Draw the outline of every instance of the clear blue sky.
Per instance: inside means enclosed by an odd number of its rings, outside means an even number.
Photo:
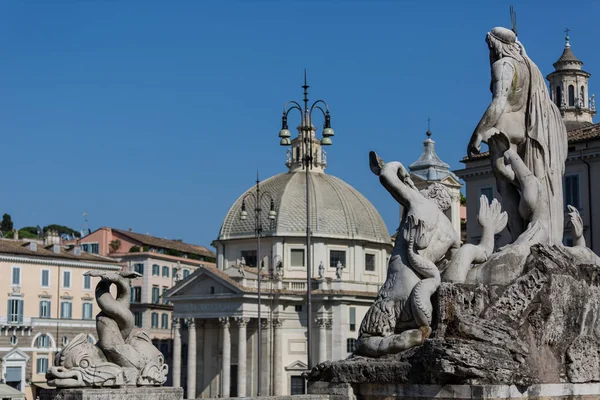
[[[238,1],[5,1],[0,1],[0,76],[1,182],[0,213],[11,213],[16,226],[58,223],[81,229],[83,211],[89,212],[89,227],[112,226],[208,246],[217,236],[225,213],[238,196],[254,182],[257,168],[263,178],[285,171],[285,149],[277,145],[282,105],[289,99],[301,100],[302,69],[307,67],[311,99],[323,98],[329,103],[336,136],[328,152],[329,172],[343,179],[366,195],[380,212],[391,231],[398,225],[398,206],[368,169],[368,151],[374,149],[385,159],[411,164],[420,154],[429,116],[438,154],[455,169],[460,168],[469,137],[490,100],[488,51],[484,40],[486,32],[498,25],[509,26],[509,2],[483,0],[464,2],[434,1]],[[592,74],[590,95],[600,84],[600,54],[597,50],[600,3],[590,1],[571,6],[563,1],[523,1],[514,1],[518,16],[520,40],[545,75],[563,50],[565,27],[570,27],[573,50]]]

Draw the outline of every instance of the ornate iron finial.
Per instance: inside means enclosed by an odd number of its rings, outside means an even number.
[[[512,6],[511,4],[510,9],[511,29],[515,34],[517,37],[518,35],[516,13],[514,6]]]
[[[306,67],[304,70],[304,84],[302,87],[304,90],[304,97],[305,105],[308,101],[308,90],[309,86],[307,84],[307,78]]]
[[[569,34],[570,30],[571,29],[567,28],[563,31],[565,32],[565,37],[566,45],[570,45],[570,39]]]

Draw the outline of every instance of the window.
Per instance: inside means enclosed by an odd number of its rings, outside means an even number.
[[[183,269],[183,277],[184,279],[188,277],[189,275],[189,270],[185,269],[184,271]]]
[[[347,352],[349,353],[353,353],[356,349],[356,339],[352,338],[348,338],[347,341]]]
[[[162,303],[164,304],[168,304],[168,300],[166,296],[166,293],[168,289],[168,287],[164,286],[162,289]]]
[[[159,318],[158,313],[154,312],[151,315],[151,328],[158,328],[158,322]]]
[[[67,319],[71,319],[72,317],[72,302],[70,301],[63,301],[62,300],[60,310],[61,308],[60,318]]]
[[[131,288],[131,303],[140,303],[141,301],[141,287],[136,286]]]
[[[483,195],[487,197],[488,201],[488,203],[491,203],[494,197],[493,192],[493,188],[491,187],[480,188],[480,196]]]
[[[241,256],[244,260],[247,266],[250,266],[255,267],[256,265],[257,258],[256,254],[256,250],[244,250],[246,251],[241,251]]]
[[[301,376],[291,376],[291,387],[290,394],[293,395],[301,395],[305,394],[305,379]]]
[[[344,251],[334,250],[330,250],[330,259],[329,266],[334,269],[337,265],[338,261],[344,266],[346,266],[346,252]]]
[[[95,254],[99,254],[99,244],[97,243],[92,243],[90,246],[90,253]]]
[[[82,319],[86,319],[87,320],[92,319],[93,307],[92,303],[86,302],[84,302],[82,308]]]
[[[167,266],[163,266],[162,269],[162,275],[163,277],[167,277],[168,279],[169,275],[169,267]]]
[[[12,285],[20,285],[21,283],[20,267],[14,266],[12,268],[12,277],[11,279]]]
[[[368,271],[375,271],[375,255],[373,254],[365,254],[365,270]]]
[[[10,342],[11,345],[16,346],[18,343],[18,338],[15,334],[11,335]]]
[[[292,267],[303,267],[305,266],[305,262],[304,249],[291,249],[290,254],[290,262]]]
[[[295,305],[295,311],[298,312],[302,312],[302,305]]]
[[[144,273],[144,264],[142,263],[137,263],[135,264],[134,265],[134,272],[137,272],[141,274],[142,276]]]
[[[69,342],[69,340],[67,336],[63,336],[61,342],[62,342],[62,346],[66,346]]]
[[[573,85],[569,85],[568,90],[568,105],[572,107],[573,106],[575,106],[575,96],[574,87]]]
[[[349,307],[349,323],[350,331],[356,331],[356,308],[354,307]]]
[[[48,370],[48,358],[46,357],[40,357],[38,356],[36,363],[36,373],[39,374],[45,374]]]
[[[579,175],[564,175],[564,196],[565,208],[567,205],[571,205],[581,210],[579,182]]]
[[[51,302],[48,300],[41,300],[40,303],[40,318],[50,318],[51,316]]]
[[[83,284],[84,290],[90,290],[91,288],[91,276],[87,275],[84,275],[83,279]]]
[[[88,244],[81,244],[81,250],[84,252],[89,253],[90,251],[90,245]]]
[[[40,335],[37,340],[37,347],[40,348],[49,348],[50,346],[50,338],[48,335],[44,334],[42,335]]]
[[[177,271],[178,271],[176,267],[173,267],[172,270],[172,277],[175,278],[177,277]]]
[[[21,324],[23,321],[23,311],[24,309],[23,300],[17,299],[8,299],[8,322],[11,324]]]
[[[71,286],[71,271],[63,271],[63,275],[62,286],[64,288],[70,288]]]
[[[210,288],[210,294],[215,294],[215,288],[216,287],[212,286]]]
[[[44,287],[49,287],[49,279],[50,271],[48,270],[41,270],[41,286]]]
[[[153,265],[152,266],[152,275],[155,276],[159,276],[160,274],[160,266],[155,264]]]
[[[560,108],[562,105],[562,90],[560,86],[557,86],[556,89],[556,105]]]
[[[135,326],[141,328],[143,325],[143,314],[140,312],[134,312],[134,322]]]
[[[156,304],[159,303],[160,295],[159,287],[157,286],[153,286],[152,289],[152,302]]]
[[[164,329],[169,329],[169,316],[167,313],[163,313],[161,317],[161,328]]]

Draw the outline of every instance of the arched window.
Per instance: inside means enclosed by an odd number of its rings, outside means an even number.
[[[562,91],[560,86],[557,86],[556,89],[556,105],[560,108],[562,104]]]
[[[575,96],[574,87],[573,85],[569,85],[568,92],[568,104],[570,107],[575,106]]]
[[[40,348],[49,348],[50,346],[50,339],[48,335],[44,334],[42,335],[40,335],[37,340],[37,347]]]

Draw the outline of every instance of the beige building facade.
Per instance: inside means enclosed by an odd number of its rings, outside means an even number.
[[[35,400],[38,388],[45,387],[45,373],[53,361],[54,354],[79,333],[86,333],[92,342],[96,342],[95,316],[100,311],[95,303],[94,292],[98,279],[83,275],[89,270],[119,271],[123,266],[113,259],[83,253],[75,246],[68,248],[60,245],[58,236],[51,234],[43,241],[0,240],[0,293],[0,345],[1,381],[24,393],[29,400]]]

